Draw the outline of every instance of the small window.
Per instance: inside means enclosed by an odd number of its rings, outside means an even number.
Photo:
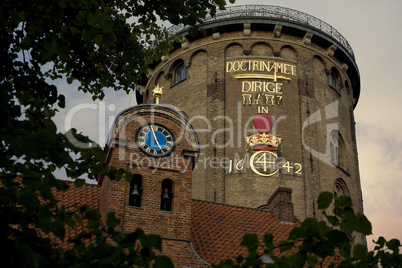
[[[173,192],[172,189],[172,180],[168,179],[166,179],[162,181],[161,194],[161,201],[160,210],[165,211],[172,211]]]
[[[348,168],[347,161],[347,157],[345,144],[343,139],[341,135],[338,130],[335,130],[331,131],[330,147],[330,151],[331,163],[335,166],[340,168],[344,171],[347,172]]]
[[[135,174],[132,179],[130,183],[129,202],[129,206],[136,207],[141,207],[142,187],[142,176],[138,174]]]
[[[184,64],[185,63],[182,63],[178,65],[175,70],[174,81],[175,84],[180,82],[186,79],[186,68]]]
[[[331,161],[332,164],[336,166],[339,166],[339,148],[337,142],[337,140],[332,140],[330,143]]]
[[[350,89],[348,81],[345,81],[345,85],[347,92],[348,95],[350,95]]]
[[[332,131],[331,134],[330,149],[331,159],[331,163],[335,166],[339,166],[339,135],[337,131]]]
[[[336,89],[336,82],[335,75],[331,72],[330,72],[327,77],[328,79],[328,84],[331,88]]]

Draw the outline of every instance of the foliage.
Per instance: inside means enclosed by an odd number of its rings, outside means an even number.
[[[97,246],[85,247],[76,240],[76,251],[60,252],[50,245],[50,241],[39,236],[39,232],[52,233],[63,240],[65,234],[64,223],[74,224],[76,220],[75,214],[58,207],[50,189],[66,190],[67,185],[53,176],[55,170],[64,169],[70,179],[77,179],[86,174],[91,179],[106,175],[112,179],[130,178],[129,172],[106,167],[104,151],[97,145],[81,148],[69,142],[66,134],[59,133],[52,119],[58,109],[65,107],[66,100],[54,84],[54,79],[65,79],[68,83],[79,82],[79,89],[99,99],[104,98],[104,88],[129,91],[133,84],[138,83],[150,64],[172,48],[172,40],[165,29],[158,24],[158,20],[179,24],[195,25],[208,14],[214,15],[218,8],[223,9],[225,0],[201,0],[193,1],[165,0],[109,0],[1,0],[0,5],[0,140],[0,226],[1,262],[5,267],[18,266],[37,267],[57,261],[60,266],[76,265],[80,267],[79,262],[90,263],[109,252],[110,259],[105,260],[105,266],[117,266],[114,259],[130,252],[126,237],[133,236],[148,243],[155,238],[139,233],[124,235],[107,231],[108,239],[115,242],[109,245],[100,242],[106,231],[99,226],[92,230],[98,242]],[[78,142],[91,143],[89,139],[73,129],[68,134],[75,137]],[[141,253],[155,259],[151,250]],[[83,217],[88,217],[96,212],[86,212]],[[76,186],[82,185],[83,180],[76,180]],[[146,259],[143,266],[150,264]],[[150,248],[157,246],[151,242]],[[127,260],[133,263],[137,260]]]
[[[292,230],[287,241],[275,242],[272,234],[265,234],[262,246],[256,234],[245,234],[242,244],[248,249],[248,257],[238,256],[235,261],[230,259],[212,267],[236,267],[340,267],[402,267],[402,255],[399,251],[401,245],[399,240],[395,239],[387,241],[381,236],[376,242],[376,246],[373,251],[368,252],[365,245],[353,242],[357,235],[371,235],[371,224],[364,215],[354,213],[350,197],[344,195],[333,200],[333,194],[328,192],[322,192],[319,197],[317,203],[319,208],[323,210],[325,221],[320,221],[315,218],[308,218]],[[263,264],[262,256],[269,256],[272,262]],[[328,214],[325,210],[333,206],[333,213]]]

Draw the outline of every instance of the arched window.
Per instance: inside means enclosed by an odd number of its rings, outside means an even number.
[[[172,180],[168,179],[164,179],[162,182],[161,193],[161,201],[160,210],[165,211],[172,211],[173,191],[172,185],[173,186]]]
[[[331,72],[327,75],[328,83],[328,84],[331,88],[336,89],[336,80],[335,76],[333,72]]]
[[[181,63],[175,68],[174,75],[174,82],[175,84],[180,82],[186,79],[186,68],[184,64],[185,63]]]
[[[330,148],[331,158],[331,162],[333,165],[338,166],[339,164],[339,146],[338,139],[339,141],[339,136],[337,131],[332,131],[331,134]]]
[[[138,174],[134,174],[132,179],[131,180],[130,184],[129,199],[129,206],[137,207],[141,207],[142,187],[142,176]]]
[[[343,86],[342,84],[341,86],[341,77],[339,72],[337,68],[333,67],[330,71],[327,71],[327,75],[328,85],[333,89],[340,95],[341,93],[341,91],[340,91]]]
[[[331,133],[330,146],[331,162],[333,165],[338,167],[344,170],[345,171],[347,171],[347,158],[345,145],[343,139],[341,135],[338,130],[332,130]]]

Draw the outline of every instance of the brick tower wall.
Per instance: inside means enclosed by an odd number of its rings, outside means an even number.
[[[353,110],[357,101],[359,86],[358,72],[354,63],[345,57],[340,46],[328,39],[319,39],[315,33],[298,30],[290,25],[282,28],[271,25],[260,27],[256,24],[234,22],[231,26],[212,28],[205,37],[184,38],[181,46],[162,59],[152,71],[144,92],[144,102],[152,102],[151,91],[158,84],[165,87],[162,103],[170,104],[185,112],[199,134],[203,149],[193,175],[193,198],[241,206],[256,207],[263,205],[279,186],[292,189],[295,213],[299,219],[313,216],[316,200],[320,192],[327,191],[350,195],[357,211],[362,211],[362,203],[355,134]],[[258,175],[247,165],[242,168],[254,152],[246,150],[245,137],[257,133],[251,118],[260,113],[268,113],[274,120],[275,124],[270,134],[282,138],[282,143],[276,153],[278,166],[282,165],[275,174],[268,176]],[[233,75],[254,74],[273,74],[272,72],[231,70],[229,65],[241,61],[245,62],[262,61],[280,64],[283,68],[276,73],[286,78],[277,82],[275,103],[268,103],[264,95],[258,99],[256,91],[252,92],[251,104],[246,94],[243,82],[274,82],[270,79],[237,78]],[[181,63],[186,66],[186,79],[178,83],[174,83],[175,67]],[[335,78],[329,85],[329,75]]]

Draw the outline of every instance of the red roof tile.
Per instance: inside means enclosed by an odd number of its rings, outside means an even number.
[[[100,193],[100,189],[97,185],[91,184],[86,184],[81,187],[75,187],[73,182],[67,182],[69,189],[66,191],[58,191],[53,188],[52,192],[56,200],[58,200],[60,205],[64,205],[67,208],[72,208],[76,204],[82,205],[87,204],[93,209],[98,209],[99,203]]]
[[[90,206],[93,209],[97,210],[99,205],[100,192],[100,188],[96,185],[86,184],[81,187],[75,187],[73,182],[67,182],[69,189],[66,191],[57,191],[54,187],[52,190],[55,199],[59,201],[59,206],[64,205],[68,211],[69,210],[75,211],[77,205],[82,206],[86,204]],[[65,249],[67,249],[71,247],[70,243],[68,243],[68,240],[74,238],[79,234],[86,229],[86,221],[83,221],[81,225],[76,226],[75,228],[71,228],[66,225],[66,231],[65,238],[63,241],[51,233],[47,235],[50,238],[56,243]],[[90,243],[90,241],[87,242]]]
[[[235,258],[238,254],[246,255],[247,251],[245,247],[241,245],[242,238],[247,233],[256,233],[262,242],[263,235],[267,233],[272,233],[276,242],[287,239],[289,233],[295,226],[288,223],[281,223],[277,217],[271,212],[264,210],[233,206],[208,202],[205,201],[193,200],[192,207],[192,234],[193,246],[197,254],[206,262],[216,264],[223,260],[230,258]]]

